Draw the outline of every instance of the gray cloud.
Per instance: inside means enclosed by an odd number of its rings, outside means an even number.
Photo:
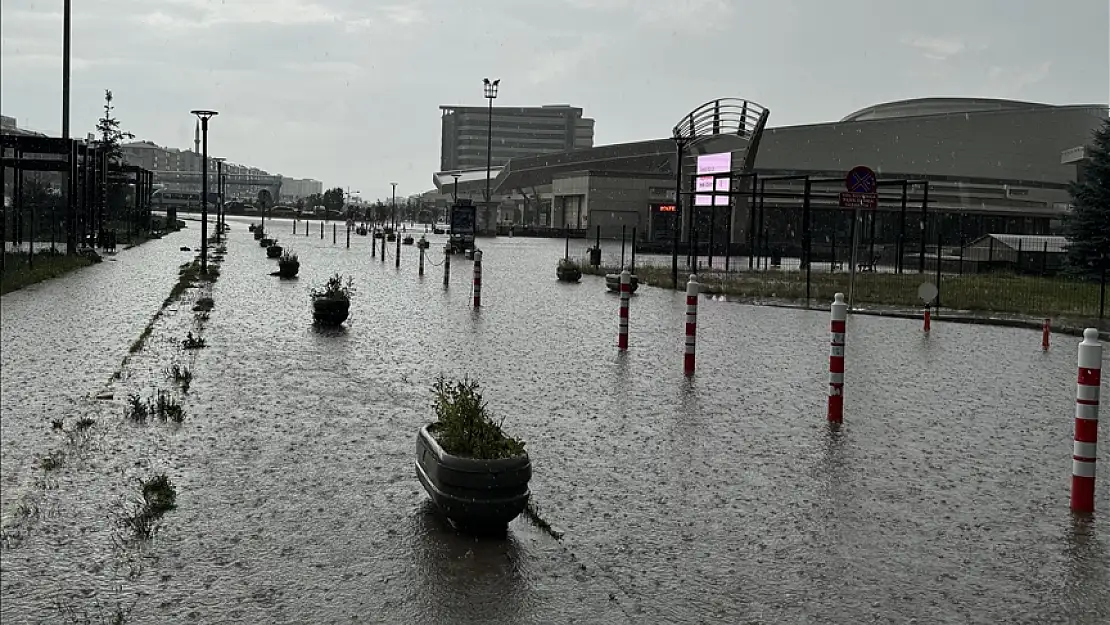
[[[1108,9],[1105,0],[1075,0],[1063,5],[1025,2],[1019,12],[1011,0],[942,0],[913,6],[876,0],[745,2],[720,0],[474,0],[463,4],[439,0],[99,0],[74,4],[73,127],[91,130],[99,113],[104,87],[116,92],[118,117],[137,135],[165,144],[189,146],[194,123],[187,111],[198,106],[219,109],[209,142],[214,153],[291,176],[307,176],[384,194],[395,179],[406,193],[425,190],[439,161],[439,104],[483,104],[480,80],[485,76],[502,78],[501,105],[573,103],[596,118],[599,143],[663,136],[679,116],[699,103],[720,96],[748,97],[771,108],[774,125],[826,121],[881,101],[935,95],[1011,97],[1058,103],[1110,100]],[[0,5],[0,109],[34,128],[56,133],[60,125],[61,3],[51,0],[4,0]]]

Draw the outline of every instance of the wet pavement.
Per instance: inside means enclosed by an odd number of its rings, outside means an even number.
[[[51,419],[82,414],[81,401],[111,376],[130,345],[160,306],[176,278],[179,264],[193,259],[193,253],[179,251],[181,246],[192,244],[195,230],[185,230],[137,247],[104,256],[104,261],[54,280],[34,284],[0,298],[0,352],[2,356],[0,407],[0,473],[5,490],[17,484],[29,466],[30,442],[38,438],[38,430]]]
[[[568,286],[553,279],[563,241],[516,238],[483,239],[483,308],[470,309],[471,262],[453,257],[450,289],[443,289],[439,237],[435,237],[423,281],[416,276],[416,248],[402,247],[402,268],[370,258],[370,239],[297,235],[280,219],[269,229],[301,255],[301,278],[281,281],[241,219],[228,218],[233,230],[204,335],[210,347],[191,355],[178,354],[174,343],[196,325],[186,304],[158,321],[148,347],[130,362],[111,402],[67,404],[98,390],[171,287],[182,252],[167,238],[164,256],[129,270],[154,276],[118,281],[119,297],[152,303],[101,344],[117,351],[105,358],[56,336],[58,324],[79,332],[92,312],[71,290],[102,288],[80,273],[4,299],[3,488],[40,489],[36,515],[2,551],[3,622],[53,621],[61,604],[87,610],[94,602],[136,604],[128,622],[731,623],[816,622],[1106,622],[1110,617],[1108,533],[1103,517],[1074,521],[1068,510],[1076,341],[1062,337],[1043,354],[1038,331],[938,323],[926,338],[915,321],[861,316],[849,320],[845,426],[831,430],[824,421],[829,314],[701,300],[698,371],[691,381],[681,375],[683,296],[644,286],[632,300],[630,352],[616,353],[617,301],[594,276]],[[432,511],[412,469],[415,432],[430,416],[428,387],[439,373],[475,376],[508,430],[526,440],[534,465],[533,494],[541,515],[565,536],[558,542],[522,519],[512,524],[508,541],[459,537]],[[160,534],[148,544],[119,546],[110,517],[137,477],[165,470],[179,487],[178,509],[167,514]],[[118,397],[170,386],[160,371],[173,362],[188,362],[195,374],[182,425],[125,423]],[[338,332],[313,329],[307,292],[336,270],[356,277],[350,321]],[[77,405],[93,412],[96,434],[60,468],[46,475],[31,462],[60,444],[48,424]],[[1095,499],[1110,509],[1105,450]],[[19,365],[22,391],[9,396],[9,372]],[[44,374],[68,366],[64,385]]]

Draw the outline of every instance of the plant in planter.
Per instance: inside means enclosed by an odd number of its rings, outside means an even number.
[[[263,239],[265,235],[263,226],[260,225],[253,228],[253,236],[255,240],[259,240]]]
[[[298,255],[290,250],[286,249],[282,253],[279,259],[279,276],[289,278],[296,276],[299,270],[300,265]]]
[[[479,391],[479,384],[474,380],[449,381],[441,376],[433,386],[435,421],[421,428],[417,437],[415,469],[418,477],[433,501],[455,525],[461,528],[480,531],[500,531],[526,508],[530,495],[528,484],[532,473],[530,459],[523,442],[504,433],[501,422],[495,422],[490,415]]]
[[[261,247],[267,248],[275,244],[276,240],[271,238],[267,236],[263,236],[259,241]]]
[[[610,273],[605,275],[606,283],[606,288],[610,291],[620,293],[620,272],[616,273]],[[632,273],[630,281],[630,292],[635,293],[638,288],[638,276],[634,273]]]
[[[310,291],[313,303],[313,313],[314,321],[320,325],[337,326],[347,319],[349,313],[350,297],[354,294],[353,279],[349,277],[344,281],[340,274],[335,274],[326,282],[324,287],[320,289],[314,288]]]
[[[568,258],[564,258],[559,260],[556,271],[558,280],[562,282],[576,282],[580,281],[582,274],[581,270],[576,262]]]
[[[282,256],[283,250],[282,246],[278,245],[276,238],[271,245],[267,247],[267,258],[279,258]]]

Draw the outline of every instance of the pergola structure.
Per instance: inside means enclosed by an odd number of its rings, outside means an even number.
[[[150,199],[154,172],[135,166],[110,164],[106,151],[95,144],[82,140],[4,134],[0,136],[0,205],[3,213],[0,219],[0,239],[19,244],[29,241],[32,260],[39,216],[36,206],[26,207],[24,203],[25,172],[42,172],[62,178],[63,194],[65,204],[64,229],[67,253],[76,253],[79,246],[95,246],[102,243],[110,222],[122,218],[126,220],[129,239],[135,232],[136,226],[150,228]],[[124,215],[112,215],[108,199],[109,182],[134,186],[133,201],[124,207]],[[8,196],[8,169],[12,170],[10,202]]]

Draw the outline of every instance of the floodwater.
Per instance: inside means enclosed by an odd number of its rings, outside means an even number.
[[[833,430],[824,421],[829,314],[700,300],[698,374],[682,376],[683,295],[645,287],[632,299],[630,351],[616,353],[617,301],[594,276],[568,286],[553,279],[563,241],[516,238],[484,239],[482,309],[470,308],[471,262],[453,257],[450,288],[443,288],[440,237],[434,237],[423,280],[417,276],[415,247],[402,247],[402,267],[370,257],[370,238],[293,237],[287,220],[269,229],[301,255],[301,278],[281,281],[241,219],[229,218],[233,231],[203,335],[210,346],[188,357],[174,347],[195,322],[187,304],[169,310],[113,388],[115,402],[82,399],[100,390],[146,321],[169,290],[181,256],[174,238],[132,249],[148,263],[120,262],[115,268],[151,278],[114,281],[128,327],[99,342],[113,356],[94,358],[79,333],[113,318],[72,293],[100,291],[81,273],[3,300],[5,542],[0,617],[6,623],[58,621],[59,606],[89,611],[95,603],[134,605],[128,622],[636,623],[917,622],[1101,623],[1110,620],[1110,535],[1103,514],[1077,520],[1068,512],[1076,339],[1059,336],[1045,354],[1037,331],[937,323],[926,337],[915,321],[856,316],[848,322],[846,424]],[[429,506],[412,468],[415,432],[430,416],[428,387],[440,373],[476,376],[492,409],[531,450],[535,506],[564,537],[559,542],[522,519],[512,523],[507,541],[458,537]],[[117,540],[111,515],[139,477],[165,471],[178,486],[178,505],[148,544]],[[173,387],[160,371],[173,362],[190,363],[195,374],[182,425],[124,423],[120,397]],[[353,275],[358,292],[343,330],[313,329],[307,290],[336,272]],[[84,408],[99,421],[86,442],[65,443],[48,422]],[[74,450],[61,468],[45,473],[33,460],[63,445]],[[1102,451],[1096,502],[1110,511],[1109,457]],[[9,512],[13,490],[33,499],[35,514]]]

